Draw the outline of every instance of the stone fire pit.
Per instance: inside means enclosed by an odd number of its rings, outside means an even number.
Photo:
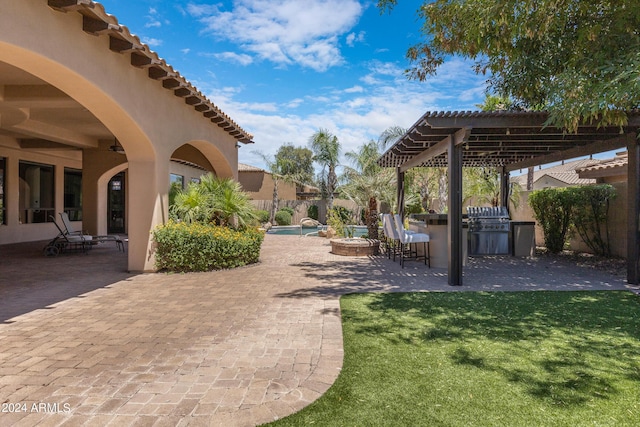
[[[332,248],[332,253],[337,255],[348,256],[364,256],[377,255],[379,252],[380,241],[374,239],[352,238],[342,238],[340,239],[331,239],[330,241]]]

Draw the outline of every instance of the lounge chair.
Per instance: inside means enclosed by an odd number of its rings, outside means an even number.
[[[46,256],[55,256],[68,249],[77,249],[82,250],[83,253],[87,254],[87,250],[90,249],[92,241],[92,236],[88,235],[78,234],[71,235],[62,230],[55,220],[55,217],[50,215],[51,220],[59,231],[59,234],[46,245],[43,249],[43,254]]]
[[[115,242],[118,250],[124,252],[124,241],[121,236],[117,235],[103,235],[89,236],[85,235],[80,231],[74,230],[70,220],[66,212],[61,212],[60,215],[65,229],[65,233],[70,236],[77,236],[82,235],[86,238],[87,237],[91,237],[91,244],[95,244],[105,242]]]

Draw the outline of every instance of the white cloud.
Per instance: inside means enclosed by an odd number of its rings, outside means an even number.
[[[145,18],[147,19],[146,25],[145,23],[145,28],[158,28],[162,26],[163,25],[161,21],[159,12],[155,8],[151,7],[152,8],[149,8],[148,16],[147,14]],[[165,23],[169,24],[169,21],[165,21]]]
[[[183,48],[185,49],[181,49],[181,53],[185,54],[185,55],[189,53],[192,50],[189,48]]]
[[[142,42],[150,46],[151,47],[157,47],[162,45],[163,43],[164,42],[160,39],[153,38],[147,37],[143,37],[142,40]]]
[[[232,62],[237,63],[244,66],[251,64],[253,62],[253,58],[249,55],[245,54],[238,54],[234,52],[225,52],[221,53],[217,53],[212,55],[217,59],[228,62]]]
[[[338,37],[349,31],[356,23],[363,11],[360,3],[354,0],[238,0],[231,11],[224,11],[218,6],[206,6],[191,4],[187,6],[188,12],[206,25],[206,31],[226,39],[237,44],[247,51],[255,54],[259,57],[283,66],[296,64],[319,71],[324,71],[331,67],[342,63],[343,59],[338,48]]]
[[[296,98],[290,101],[285,104],[286,107],[289,108],[293,109],[298,107],[304,103],[304,99],[300,98]]]
[[[365,39],[365,32],[361,30],[358,34],[352,32],[352,33],[348,34],[346,38],[346,42],[348,46],[353,47],[356,42],[363,42]]]
[[[395,64],[370,63],[367,76],[375,78],[375,85],[357,90],[349,90],[360,86],[355,86],[344,89],[334,88],[330,96],[306,96],[303,104],[299,98],[291,102],[298,107],[294,115],[280,107],[268,112],[262,104],[243,103],[235,100],[251,95],[247,92],[238,95],[240,90],[228,88],[220,93],[212,95],[211,99],[244,128],[254,135],[255,146],[242,146],[239,152],[239,161],[261,167],[266,167],[262,159],[251,152],[256,150],[272,156],[283,143],[290,142],[297,146],[307,146],[309,137],[320,128],[325,128],[339,137],[343,153],[357,149],[360,145],[372,139],[376,140],[384,130],[392,126],[410,127],[427,111],[469,110],[475,108],[475,104],[482,103],[485,77],[469,73],[470,63],[462,61],[451,65],[442,76],[436,76],[424,82],[408,81]],[[313,104],[322,103],[321,109]]]
[[[360,93],[364,91],[363,87],[358,85],[345,89],[344,92],[347,93]]]

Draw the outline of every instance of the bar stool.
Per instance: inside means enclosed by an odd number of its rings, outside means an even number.
[[[405,250],[406,245],[408,249],[408,258],[417,260],[420,259],[424,259],[425,264],[430,268],[430,250],[429,246],[430,238],[428,234],[422,233],[415,233],[405,229],[400,215],[396,214],[394,216],[398,239],[400,246],[399,252],[401,267],[404,268]],[[416,244],[419,243],[423,243],[424,247],[424,256],[419,256],[417,252],[417,246],[415,251],[411,251],[411,244]]]

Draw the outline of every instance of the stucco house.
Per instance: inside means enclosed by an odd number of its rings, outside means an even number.
[[[581,179],[592,179],[599,183],[605,183],[610,184],[627,181],[628,155],[628,151],[616,153],[614,158],[601,160],[591,165],[578,168],[576,171]]]
[[[241,163],[238,163],[238,180],[241,184],[245,192],[247,192],[252,200],[267,200],[271,201],[273,197],[274,182],[273,175],[269,172],[261,168]],[[298,200],[315,199],[320,197],[320,190],[316,187],[281,181],[278,184],[278,188],[279,200]]]
[[[0,244],[51,239],[57,232],[49,217],[66,211],[77,222],[75,226],[92,234],[128,233],[128,270],[149,271],[155,269],[149,231],[168,219],[168,192],[171,181],[186,184],[206,172],[237,179],[237,146],[252,142],[252,136],[215,105],[99,4],[89,0],[0,0]]]
[[[562,187],[593,184],[597,181],[592,178],[583,177],[578,175],[577,170],[581,168],[597,164],[598,160],[588,158],[577,160],[561,162],[560,164],[545,168],[535,168],[533,180],[533,190],[536,190],[553,187]],[[519,184],[522,189],[527,189],[527,173],[517,176],[511,178],[511,182]]]

